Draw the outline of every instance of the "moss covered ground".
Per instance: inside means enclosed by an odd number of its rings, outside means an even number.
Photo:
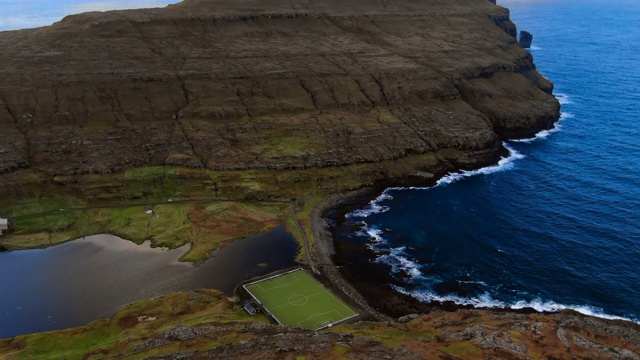
[[[398,177],[437,163],[436,155],[429,153],[422,155],[410,155],[403,159],[372,164],[355,164],[350,166],[307,169],[273,170],[219,171],[171,167],[149,167],[130,169],[121,173],[98,175],[55,176],[52,181],[46,176],[33,170],[20,170],[3,177],[0,187],[0,191],[7,196],[0,197],[0,216],[11,220],[11,229],[0,236],[0,247],[13,249],[51,246],[85,236],[100,233],[109,233],[140,243],[148,239],[153,245],[174,248],[191,242],[191,249],[181,260],[196,262],[204,261],[211,251],[233,240],[269,230],[282,224],[301,242],[302,237],[292,220],[288,205],[294,200],[296,213],[306,233],[311,235],[310,216],[312,209],[329,195],[372,185],[375,181],[389,177]],[[299,260],[306,256],[302,245]]]

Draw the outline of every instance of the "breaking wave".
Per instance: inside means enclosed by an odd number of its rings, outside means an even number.
[[[535,134],[532,138],[522,139],[518,139],[510,140],[510,142],[526,143],[530,143],[540,139],[545,139],[550,135],[554,133],[559,131],[562,127],[561,121],[567,119],[575,117],[572,113],[568,112],[561,112],[559,120],[556,123],[553,128],[549,129],[543,130]],[[572,104],[572,102],[567,94],[558,93],[554,95],[561,105]]]
[[[423,290],[411,290],[395,285],[390,285],[394,290],[398,292],[412,297],[424,303],[437,302],[441,303],[446,302],[452,302],[458,305],[469,306],[473,306],[477,308],[508,308],[516,310],[531,308],[538,312],[558,312],[564,310],[572,310],[582,314],[612,320],[621,320],[633,322],[640,324],[640,320],[636,319],[606,314],[601,308],[585,305],[569,305],[561,304],[551,301],[544,301],[539,299],[531,300],[521,300],[511,303],[506,302],[493,299],[489,293],[485,292],[480,295],[466,298],[454,295],[439,295],[431,291]]]
[[[451,184],[464,178],[479,175],[487,175],[513,168],[515,160],[523,159],[525,156],[509,146],[506,142],[502,144],[509,152],[509,156],[501,158],[498,164],[482,168],[477,170],[463,171],[445,176],[438,181],[436,186],[440,185]]]
[[[438,180],[435,186],[450,184],[464,178],[479,175],[486,175],[511,169],[515,161],[526,157],[511,147],[506,142],[502,145],[509,151],[509,155],[501,158],[497,164],[475,170],[457,172],[445,176]],[[415,190],[425,190],[433,187],[429,187],[390,187],[386,189],[377,197],[369,202],[369,204],[363,208],[352,211],[346,215],[346,218],[366,218],[374,214],[384,213],[389,210],[389,207],[381,204],[385,201],[393,199],[392,191]]]
[[[570,98],[567,94],[559,93],[554,94],[554,95],[561,105],[570,104],[572,104],[573,103]]]

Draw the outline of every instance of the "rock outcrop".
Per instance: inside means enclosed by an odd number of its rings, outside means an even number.
[[[166,165],[217,170],[317,168],[392,159],[444,149],[496,153],[502,138],[525,137],[552,126],[559,114],[559,104],[550,94],[553,85],[537,72],[531,57],[516,41],[507,10],[488,1],[450,0],[360,1],[356,3],[334,0],[277,2],[214,0],[188,0],[166,8],[87,13],[68,17],[48,27],[0,33],[0,75],[3,80],[0,84],[0,174],[28,168],[48,176],[109,173],[147,165]]]
[[[533,39],[533,35],[527,31],[521,30],[520,32],[519,41],[522,47],[525,48],[530,48]]]

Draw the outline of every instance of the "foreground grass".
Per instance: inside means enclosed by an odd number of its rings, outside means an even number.
[[[99,320],[80,327],[56,331],[21,336],[11,339],[0,340],[0,359],[86,359],[112,357],[124,354],[131,356],[137,353],[149,355],[174,351],[174,346],[166,346],[163,351],[152,347],[147,349],[142,343],[149,338],[166,331],[176,323],[187,325],[201,324],[210,322],[221,323],[241,323],[250,320],[259,322],[259,318],[250,318],[242,309],[226,299],[223,294],[215,290],[203,290],[194,292],[174,294],[154,299],[137,302],[127,306],[110,319]],[[226,341],[236,340],[230,337]]]
[[[122,309],[110,319],[98,320],[85,326],[0,340],[0,359],[95,359],[116,358],[139,359],[155,357],[208,359],[222,353],[222,357],[261,359],[274,357],[292,359],[302,358],[313,359],[371,358],[372,354],[380,353],[405,355],[407,350],[422,358],[463,359],[472,358],[636,358],[639,351],[637,326],[591,319],[587,320],[591,325],[585,328],[585,317],[580,315],[521,314],[483,310],[460,310],[453,312],[436,311],[428,314],[416,315],[406,321],[378,322],[363,321],[342,324],[320,332],[289,328],[268,323],[264,315],[251,316],[216,290],[202,290],[197,292],[180,293],[134,303]],[[375,353],[367,351],[375,347]]]

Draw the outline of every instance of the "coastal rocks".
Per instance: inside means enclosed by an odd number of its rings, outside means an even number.
[[[519,41],[522,47],[525,48],[530,48],[533,39],[533,35],[527,31],[521,30],[520,32]]]
[[[2,83],[0,87],[0,123],[6,136],[0,138],[0,174],[28,168],[51,177],[84,174],[109,174],[144,166],[172,166],[224,170],[324,168],[389,160],[446,149],[460,150],[460,164],[470,168],[487,159],[497,160],[501,138],[525,137],[552,126],[558,116],[559,103],[549,94],[552,85],[536,71],[530,55],[515,42],[515,28],[505,9],[487,2],[465,1],[394,2],[385,7],[374,1],[347,3],[334,0],[282,3],[277,6],[256,1],[240,2],[216,1],[187,1],[162,9],[148,9],[72,15],[49,27],[0,33]]]

